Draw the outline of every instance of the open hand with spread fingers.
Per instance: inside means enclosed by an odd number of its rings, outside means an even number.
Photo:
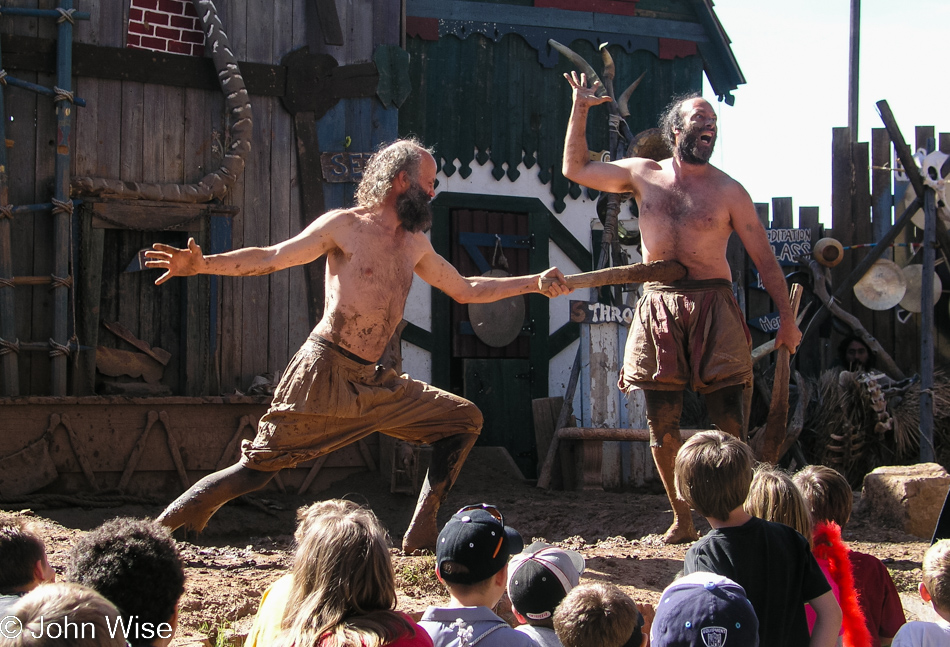
[[[201,273],[204,258],[200,247],[193,238],[189,238],[186,249],[181,249],[159,243],[153,244],[153,249],[145,252],[147,260],[145,264],[146,268],[164,269],[165,273],[155,280],[155,284],[159,285],[175,276],[191,276]]]
[[[599,80],[595,80],[591,87],[588,87],[586,74],[573,71],[569,74],[565,73],[564,76],[570,84],[573,90],[573,101],[575,106],[588,107],[605,103],[612,101],[611,97],[605,94],[599,95],[598,92],[602,90]]]

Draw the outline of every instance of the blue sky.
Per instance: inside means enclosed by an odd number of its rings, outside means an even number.
[[[707,84],[705,94],[719,112],[720,133],[712,162],[743,184],[756,202],[768,202],[773,197],[792,196],[796,217],[799,206],[819,206],[822,222],[831,225],[831,128],[847,125],[848,68],[850,0],[799,0],[793,3],[779,3],[766,0],[717,0],[714,7],[732,42],[733,51],[748,82],[735,91],[735,106],[715,102],[715,96]],[[912,145],[914,126],[934,126],[937,132],[950,131],[950,72],[945,35],[950,26],[950,3],[946,0],[909,0],[900,4],[889,0],[862,0],[858,141],[870,141],[871,128],[883,127],[874,103],[886,98],[903,133]]]

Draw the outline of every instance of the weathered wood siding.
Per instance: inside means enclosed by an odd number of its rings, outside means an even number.
[[[78,299],[83,308],[99,307],[98,320],[119,321],[140,338],[173,354],[162,380],[177,396],[243,392],[256,374],[280,372],[314,325],[308,314],[304,273],[300,267],[266,277],[177,279],[154,287],[155,271],[124,273],[137,251],[157,241],[182,246],[188,238],[184,233],[108,229],[94,234],[102,237],[103,267],[81,266],[76,273],[101,272],[101,300],[94,304]],[[88,102],[87,108],[76,108],[72,138],[72,174],[140,181],[195,183],[218,164],[227,141],[221,92],[78,76],[74,82],[75,94]],[[252,95],[253,139],[245,170],[224,202],[241,210],[228,224],[221,218],[213,227],[233,247],[271,244],[296,234],[302,229],[294,121],[277,97]],[[222,0],[216,4],[238,61],[278,65],[286,54],[308,43],[308,24],[312,44],[324,40],[306,0]],[[48,202],[53,175],[55,121],[52,100],[15,87],[4,88],[8,118],[10,197],[13,205]],[[335,56],[340,64],[371,61],[376,43],[399,41],[399,3],[392,0],[350,0],[337,4],[346,41],[344,47],[312,47]],[[351,137],[351,150],[367,151],[396,134],[396,109],[385,110],[375,98],[344,100],[317,122],[323,150],[343,150],[345,138]],[[14,276],[50,275],[52,264],[50,215],[38,213],[16,217],[13,224]],[[92,15],[91,21],[77,21],[75,41],[108,47],[125,47],[128,0],[82,0],[75,7]],[[44,341],[50,337],[52,306],[48,286],[16,288],[17,335],[21,341]],[[19,353],[20,394],[49,394],[49,361],[45,353]],[[0,34],[56,39],[54,21],[4,16],[0,21]],[[334,185],[327,188],[325,208],[345,205],[352,197],[352,185]],[[11,74],[52,88],[51,76],[8,69]],[[198,334],[200,339],[186,340],[185,316],[199,317]],[[125,347],[115,336],[99,327],[97,344]],[[8,5],[48,8],[54,4],[45,0],[15,0]],[[212,248],[211,233],[207,227],[196,237],[206,251]],[[69,392],[87,393],[92,385],[78,383]],[[201,356],[185,359],[187,348]]]

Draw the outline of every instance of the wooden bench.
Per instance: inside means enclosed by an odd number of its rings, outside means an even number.
[[[602,468],[604,441],[649,442],[650,438],[649,430],[640,428],[603,428],[563,427],[557,430],[557,436],[559,440],[580,442],[581,446],[580,475],[581,490],[603,490]],[[708,430],[702,429],[683,429],[680,433],[683,441],[697,433]]]

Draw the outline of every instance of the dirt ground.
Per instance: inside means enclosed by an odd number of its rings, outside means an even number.
[[[442,510],[441,523],[463,504],[492,502],[504,512],[507,524],[519,529],[527,543],[537,538],[582,552],[588,565],[582,580],[605,581],[618,585],[639,602],[655,603],[663,589],[676,577],[688,546],[665,546],[659,538],[672,519],[669,504],[662,492],[569,492],[541,490],[521,480],[491,450],[476,448]],[[180,543],[187,569],[186,592],[181,604],[181,626],[172,645],[241,645],[266,587],[284,573],[291,561],[295,510],[313,499],[265,494],[228,504],[218,512],[203,535]],[[873,524],[861,507],[858,494],[855,514],[843,535],[854,549],[876,555],[886,563],[905,603],[909,620],[927,614],[916,600],[921,561],[928,543],[899,531]],[[68,551],[80,533],[116,516],[156,516],[161,510],[156,506],[126,506],[121,508],[44,510],[20,513],[34,515],[45,535],[51,563],[59,575],[65,571]],[[414,501],[411,496],[389,494],[389,484],[377,473],[356,474],[321,493],[325,498],[345,497],[370,506],[385,523],[397,546],[412,513]],[[405,557],[393,550],[399,588],[399,608],[417,616],[430,604],[440,604],[446,599],[433,574],[434,557]],[[693,516],[700,533],[709,529],[702,517]]]

